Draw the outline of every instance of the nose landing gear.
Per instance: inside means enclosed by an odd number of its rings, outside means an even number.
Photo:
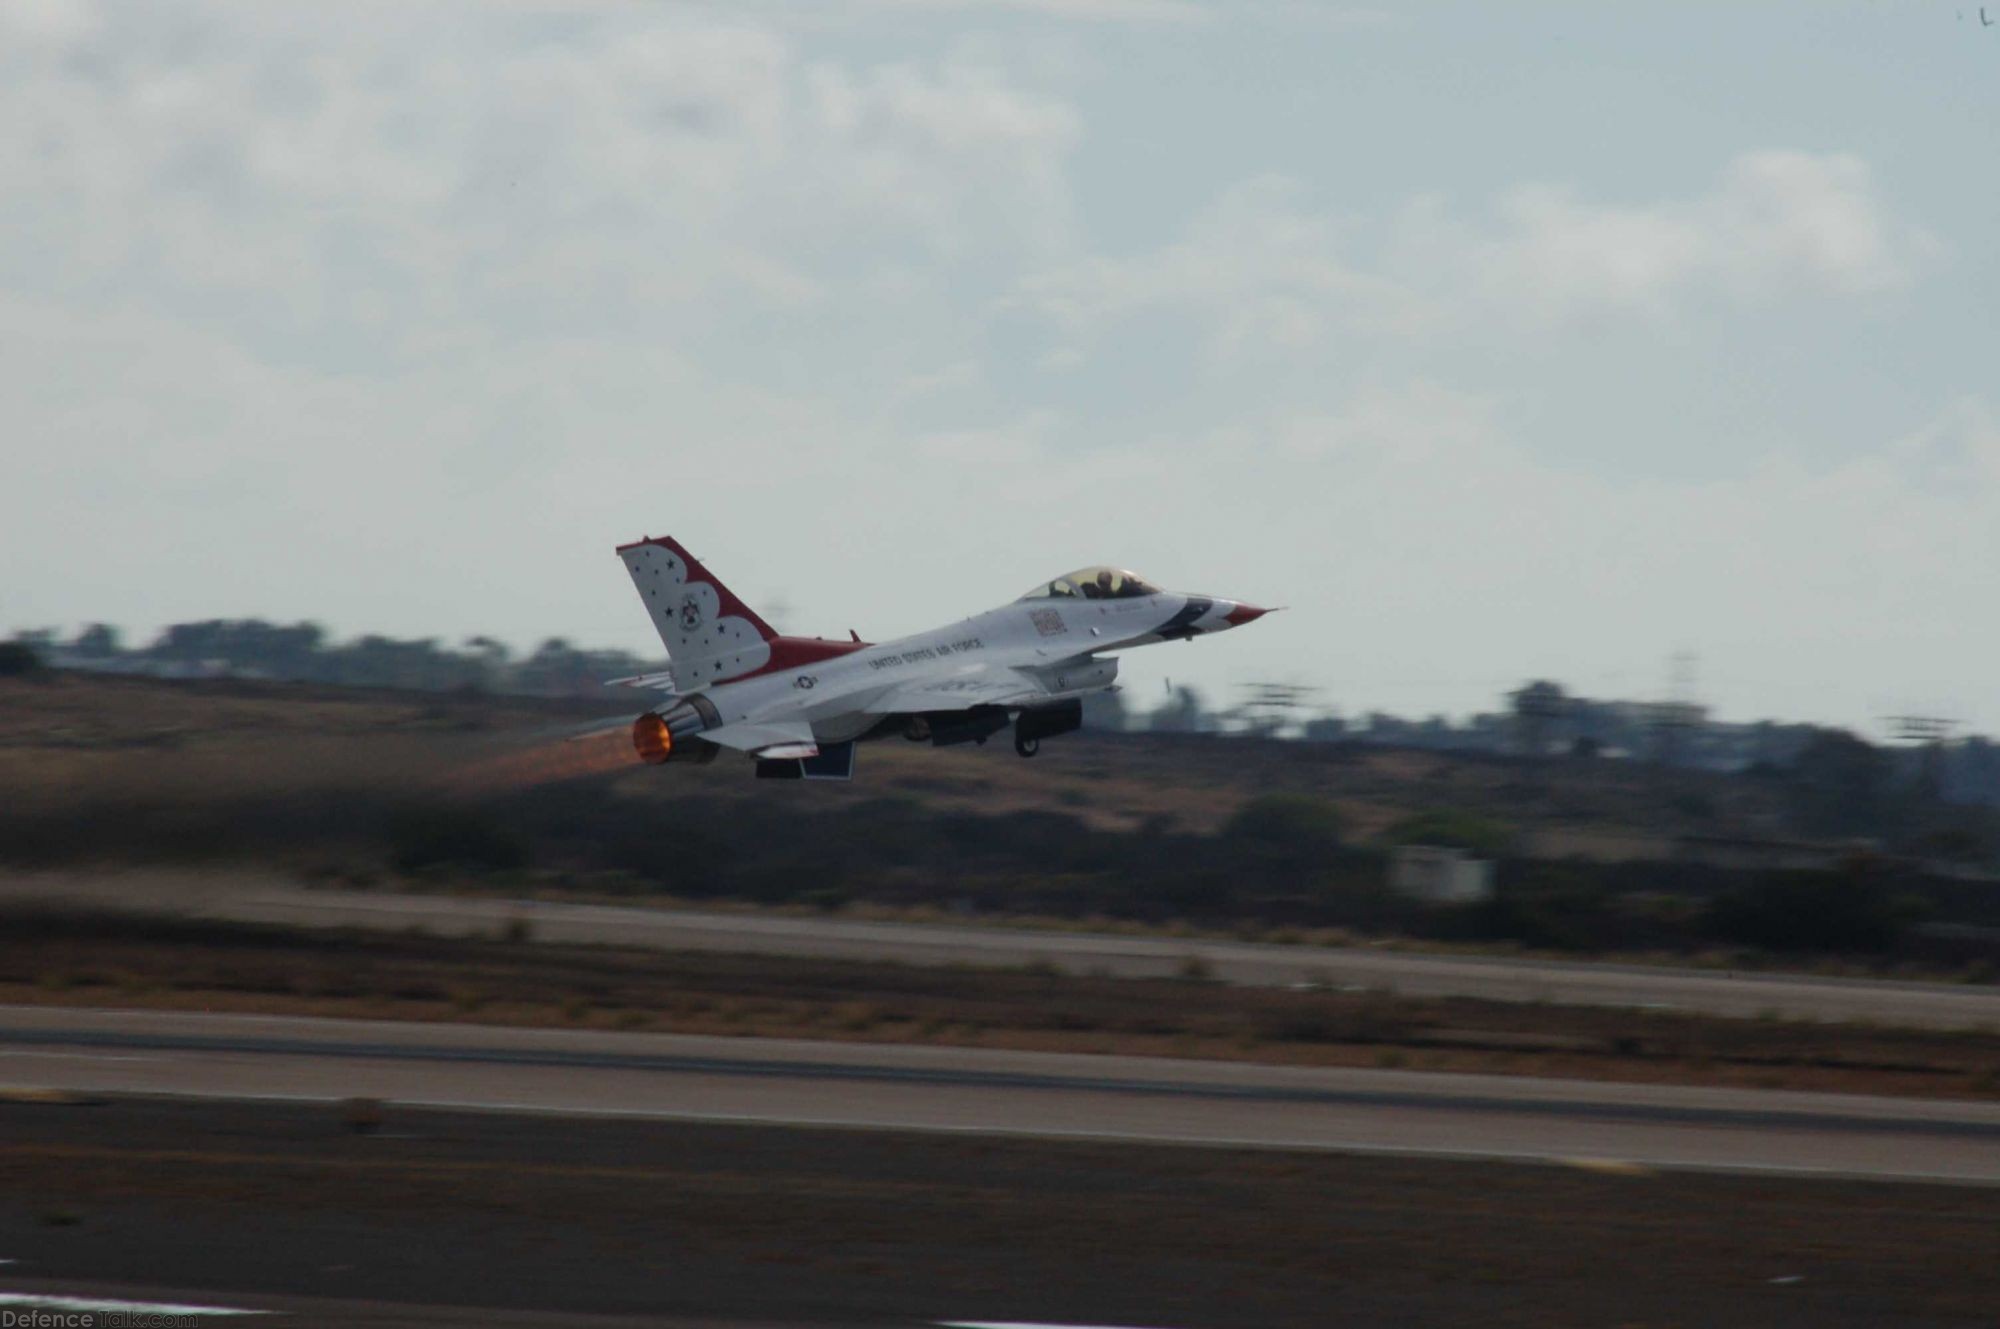
[[[1017,735],[1014,741],[1014,747],[1017,755],[1023,758],[1030,758],[1036,755],[1039,750],[1040,742],[1039,738],[1024,738]]]

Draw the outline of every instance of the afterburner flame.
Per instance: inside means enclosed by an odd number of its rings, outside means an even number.
[[[497,793],[560,781],[613,772],[636,764],[633,744],[621,730],[542,743],[536,746],[484,759],[458,772],[450,783],[463,793]]]
[[[673,742],[671,732],[659,713],[647,712],[635,720],[631,730],[632,745],[640,759],[648,764],[664,764],[672,756]]]

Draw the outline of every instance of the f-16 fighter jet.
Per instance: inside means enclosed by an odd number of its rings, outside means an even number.
[[[673,538],[644,539],[617,549],[671,659],[668,671],[613,681],[669,694],[632,724],[633,745],[646,763],[708,762],[726,748],[754,757],[759,778],[848,779],[853,773],[856,742],[893,735],[936,745],[983,742],[1011,725],[1016,753],[1031,758],[1044,739],[1080,728],[1084,695],[1113,687],[1118,670],[1117,650],[1191,638],[1247,624],[1269,611],[1240,601],[1165,591],[1122,569],[1092,566],[1038,585],[1016,601],[933,630],[879,644],[780,635]]]

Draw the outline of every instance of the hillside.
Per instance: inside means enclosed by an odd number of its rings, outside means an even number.
[[[1927,961],[1987,961],[2000,893],[1971,870],[1798,837],[1795,820],[1814,786],[1791,776],[1729,777],[1590,758],[1523,759],[1195,735],[1078,734],[1024,762],[1004,744],[937,750],[893,740],[867,745],[852,784],[756,781],[744,761],[656,768],[636,763],[618,718],[589,703],[222,681],[171,682],[61,674],[0,683],[0,864],[39,868],[146,863],[251,865],[348,885],[415,879],[467,888],[839,906],[851,903],[1236,928],[1317,928],[1590,951],[1698,952],[1720,944],[1805,952],[1906,953],[1924,920],[1958,929],[1922,939]],[[1461,906],[1425,906],[1388,891],[1387,851],[1398,842],[1460,844],[1499,860],[1494,898]],[[563,736],[608,718],[613,730],[585,741]],[[1964,843],[1983,845],[1991,827],[1964,822]]]
[[[1046,745],[1041,757],[1023,762],[1002,743],[937,749],[890,740],[864,746],[855,782],[788,788],[753,781],[747,764],[724,759],[705,767],[643,768],[616,742],[595,782],[616,797],[643,801],[800,799],[816,807],[847,808],[891,797],[938,811],[984,815],[1029,812],[1060,814],[1109,832],[1162,824],[1212,833],[1249,799],[1278,792],[1320,797],[1337,806],[1348,840],[1371,841],[1411,815],[1447,810],[1496,821],[1518,831],[1561,831],[1611,840],[1696,834],[1756,834],[1782,825],[1782,806],[1771,790],[1742,779],[1586,758],[1534,760],[1338,744],[1171,734],[1085,734]],[[566,727],[618,715],[601,704],[220,680],[183,682],[58,673],[40,681],[0,679],[0,791],[31,802],[197,784],[208,789],[378,780],[400,788],[480,769],[505,756],[523,779],[560,769],[574,757],[554,736]]]

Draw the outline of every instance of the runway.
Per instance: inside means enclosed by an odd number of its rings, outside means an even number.
[[[0,1007],[0,1087],[17,1094],[55,1091],[328,1101],[357,1097],[443,1108],[1565,1163],[1600,1168],[1651,1168],[2000,1184],[2000,1104],[1765,1091],[908,1046],[46,1007]]]
[[[196,1315],[195,1323],[243,1322],[225,1312],[275,1313],[288,1326],[512,1325],[522,1329],[729,1326],[1125,1325],[1177,1329],[1324,1329],[1332,1306],[1342,1326],[1696,1324],[1722,1329],[1867,1329],[1878,1324],[1989,1329],[2000,1286],[1990,1249],[2000,1189],[1605,1168],[1585,1170],[1444,1159],[826,1129],[390,1106],[378,1131],[356,1134],[324,1103],[108,1095],[90,1106],[0,1105],[0,1310],[45,1298],[46,1309]]]
[[[218,873],[81,876],[13,873],[0,876],[0,902],[57,904],[296,926],[406,930],[419,927],[440,936],[496,936],[524,923],[531,938],[542,942],[988,967],[1047,966],[1074,974],[1137,977],[1180,976],[1193,960],[1220,982],[1261,986],[1307,985],[1379,991],[1409,996],[1672,1010],[1737,1018],[1778,1018],[1830,1022],[1864,1021],[1899,1027],[2000,1031],[2000,985],[1924,983],[1347,947],[1324,947],[955,924],[886,922],[827,916],[302,888],[265,878]]]
[[[216,1325],[260,1322],[253,1317],[275,1316],[289,1329],[298,1326],[326,1326],[341,1329],[639,1329],[715,1329],[716,1321],[648,1313],[641,1315],[607,1315],[480,1306],[446,1306],[279,1294],[126,1284],[87,1278],[11,1279],[0,1295],[0,1318],[11,1312],[18,1320],[0,1319],[0,1324],[35,1325],[35,1313],[50,1327],[99,1323]],[[730,1319],[729,1329],[819,1329],[811,1324],[777,1324],[745,1319]],[[861,1329],[870,1324],[913,1329],[909,1322],[883,1319],[842,1325],[842,1329]]]
[[[493,935],[518,918],[529,922],[534,938],[546,941],[981,966],[1049,965],[1072,973],[1140,977],[1176,976],[1194,957],[1221,982],[1268,986],[1307,984],[1374,989],[1412,996],[1454,996],[1573,1005],[1646,1007],[1742,1018],[1775,1017],[1833,1022],[1862,1020],[1903,1027],[2000,1030],[2000,986],[1929,984],[1763,973],[1466,956],[1359,948],[1334,948],[986,927],[861,921],[829,917],[271,888],[210,894],[202,912],[241,920],[325,926],[424,927],[441,935]]]

